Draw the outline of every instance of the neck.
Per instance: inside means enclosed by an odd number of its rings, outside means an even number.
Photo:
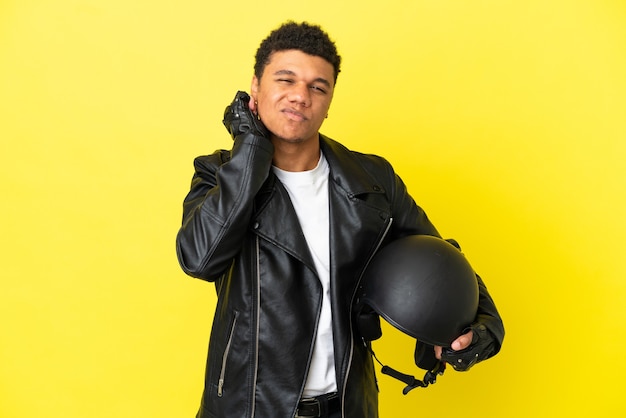
[[[293,172],[306,171],[314,169],[318,164],[320,156],[320,149],[319,140],[307,141],[296,143],[290,143],[282,141],[274,141],[274,149],[273,164],[280,169]]]

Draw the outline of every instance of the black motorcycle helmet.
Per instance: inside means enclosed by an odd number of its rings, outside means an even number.
[[[471,325],[475,318],[478,306],[479,291],[477,278],[473,269],[460,250],[450,243],[440,238],[426,235],[412,235],[394,241],[382,248],[374,257],[367,268],[361,281],[357,301],[362,311],[369,307],[397,329],[427,344],[447,347]]]

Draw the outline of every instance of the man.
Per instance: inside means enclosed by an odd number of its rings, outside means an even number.
[[[378,394],[371,354],[357,332],[352,307],[360,278],[377,248],[395,239],[412,234],[440,235],[427,217],[408,194],[405,186],[384,158],[353,152],[318,132],[331,104],[341,60],[334,44],[319,26],[289,21],[268,35],[257,51],[250,97],[240,91],[225,112],[224,123],[234,140],[233,148],[197,158],[190,192],[185,200],[182,226],[176,238],[179,262],[186,274],[216,283],[218,298],[210,340],[204,393],[197,417],[227,418],[240,417],[286,418],[311,416],[361,418],[378,417]],[[502,323],[484,285],[480,282],[481,299],[476,325],[482,326],[481,339],[491,348],[479,354],[481,360],[498,352],[504,334]],[[452,350],[463,350],[478,339],[472,329],[452,343]]]

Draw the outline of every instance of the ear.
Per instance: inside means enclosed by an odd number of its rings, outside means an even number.
[[[251,83],[251,90],[250,88],[251,93],[251,97],[255,100],[257,99],[257,97],[259,86],[259,81],[256,75],[254,76],[253,77]]]

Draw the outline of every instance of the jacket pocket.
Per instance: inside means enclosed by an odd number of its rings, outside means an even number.
[[[222,360],[219,377],[217,389],[217,396],[222,398],[223,392],[223,388],[225,380],[228,358],[235,330],[237,324],[238,312],[234,311],[233,317],[230,328],[226,345],[222,356]]]

